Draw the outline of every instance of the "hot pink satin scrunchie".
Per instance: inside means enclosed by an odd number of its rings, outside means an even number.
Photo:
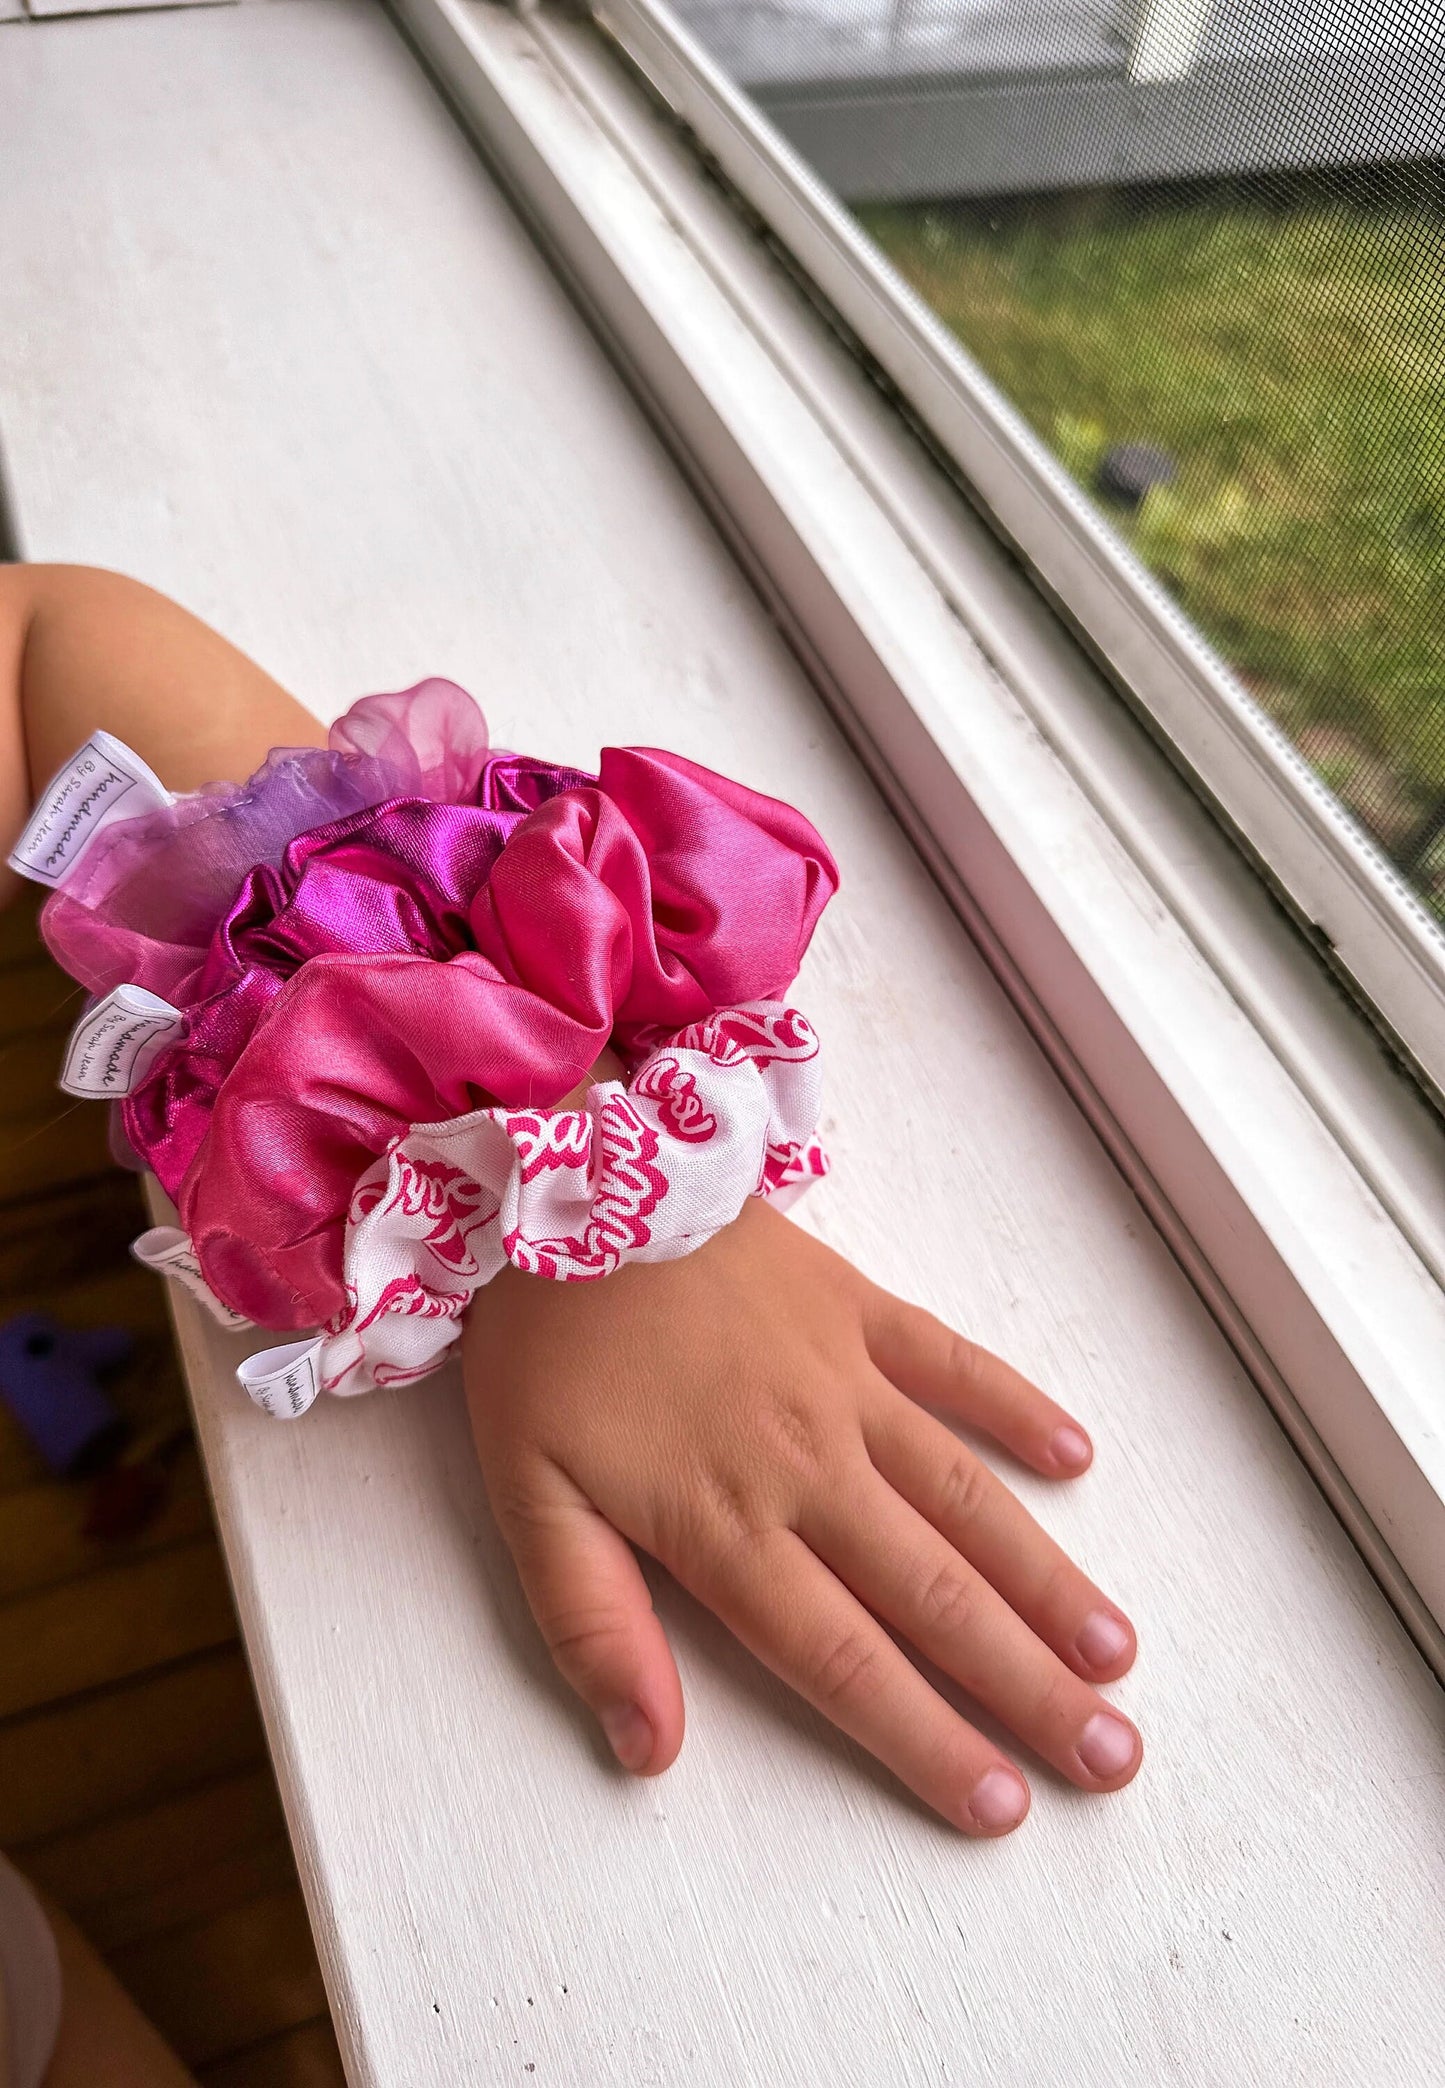
[[[721,1007],[780,996],[792,981],[819,915],[837,886],[836,866],[816,831],[799,813],[671,754],[649,749],[605,750],[596,787],[562,791],[528,817],[506,843],[468,911],[472,947],[444,962],[421,956],[312,956],[269,1003],[216,1096],[203,1141],[179,1188],[180,1213],[210,1285],[225,1302],[263,1326],[298,1329],[331,1319],[344,1304],[341,1268],[344,1217],[355,1181],[406,1125],[461,1115],[483,1104],[552,1106],[583,1078],[611,1037],[631,1052],[659,1028],[673,1032]]]

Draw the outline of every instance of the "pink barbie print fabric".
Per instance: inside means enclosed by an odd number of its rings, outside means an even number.
[[[547,1111],[489,1108],[439,1124],[411,1126],[360,1179],[348,1214],[344,1260],[347,1306],[324,1334],[319,1362],[322,1388],[345,1395],[423,1377],[442,1362],[473,1294],[507,1264],[554,1281],[586,1281],[604,1277],[629,1260],[664,1261],[694,1250],[734,1217],[750,1193],[790,1201],[828,1169],[816,1132],[820,1102],[820,1060],[817,1036],[799,1012],[778,1002],[755,1002],[693,1023],[643,1059],[628,1082],[598,1083],[577,1108]]]

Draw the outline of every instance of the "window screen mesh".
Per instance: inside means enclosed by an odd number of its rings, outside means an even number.
[[[1445,902],[1445,0],[676,0],[693,30],[859,218],[901,273],[928,300],[1359,821],[1443,918]]]

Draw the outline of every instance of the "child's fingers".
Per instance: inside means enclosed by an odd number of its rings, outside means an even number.
[[[670,1767],[681,1747],[684,1723],[681,1685],[670,1648],[632,1547],[557,1465],[540,1459],[528,1467],[524,1491],[514,1490],[504,1503],[492,1497],[531,1610],[562,1675],[595,1712],[620,1763],[635,1773],[654,1774]]]
[[[1084,1789],[1114,1791],[1132,1779],[1142,1759],[1142,1745],[1134,1726],[1066,1666],[982,1572],[875,1472],[850,1492],[836,1491],[812,1503],[797,1532],[853,1592],[1043,1758]]]
[[[1004,1361],[962,1337],[926,1311],[910,1305],[871,1285],[864,1306],[864,1338],[874,1364],[897,1388],[919,1404],[939,1409],[987,1432],[1035,1470],[1049,1477],[1073,1477],[1086,1470],[1094,1453],[1087,1434],[1066,1411]]]
[[[678,1577],[717,1614],[751,1652],[830,1720],[884,1763],[929,1806],[970,1836],[990,1838],[1012,1831],[1028,1813],[1028,1784],[1007,1757],[944,1702],[888,1634],[793,1529],[778,1527],[728,1551],[725,1563],[710,1573],[679,1571]]]
[[[1077,1672],[1093,1682],[1114,1681],[1132,1665],[1137,1648],[1132,1624],[1032,1517],[1015,1495],[938,1420],[880,1383],[880,1398],[863,1417],[864,1438],[871,1462],[882,1479],[983,1575],[1029,1629]]]

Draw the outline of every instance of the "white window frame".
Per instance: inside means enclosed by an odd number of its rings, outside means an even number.
[[[658,0],[593,0],[593,13],[777,234],[919,419],[963,470],[972,491],[1182,760],[1342,969],[1356,983],[1438,1094],[1445,1093],[1445,930],[1155,580],[1148,574],[954,337],[886,261],[851,216]]]
[[[604,0],[600,16],[792,250],[784,266],[726,188],[701,180],[695,143],[659,115],[595,24],[533,8],[515,17],[467,0],[394,0],[397,14],[697,485],[1007,990],[1198,1288],[1435,1668],[1445,1676],[1445,1141],[1438,1118],[1388,1062],[1371,1027],[1039,593],[1027,584],[791,268],[799,262],[881,363],[886,349],[909,367],[917,416],[951,431],[950,449],[1013,535],[1053,540],[1055,594],[1076,583],[1098,650],[1152,693],[1159,727],[1215,764],[1209,787],[1246,838],[1257,816],[1283,823],[1300,900],[1370,992],[1384,991],[1420,1063],[1444,1069],[1445,1024],[1428,921],[1177,615],[1093,519],[1081,498],[786,152],[649,0]]]

